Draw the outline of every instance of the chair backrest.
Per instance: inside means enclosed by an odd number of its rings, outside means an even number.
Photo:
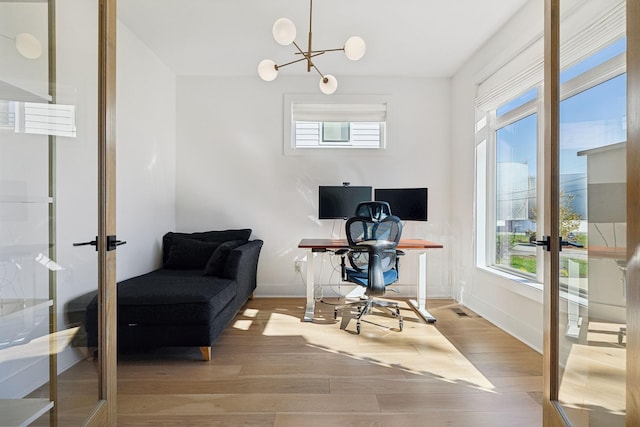
[[[357,217],[366,218],[379,221],[386,217],[391,215],[391,210],[390,206],[388,202],[380,201],[370,201],[366,202],[360,202],[357,206],[355,210],[354,216]]]
[[[346,233],[349,246],[353,248],[357,248],[359,242],[371,240],[382,240],[394,243],[384,253],[381,258],[383,271],[387,271],[395,267],[396,251],[396,247],[400,240],[402,231],[402,224],[399,218],[391,214],[389,204],[385,202],[361,202],[356,209],[356,216],[348,219],[346,225]],[[357,270],[365,272],[368,268],[368,253],[364,251],[351,251],[349,254],[349,260],[352,267]]]

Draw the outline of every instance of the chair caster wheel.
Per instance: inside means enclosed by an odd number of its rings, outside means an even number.
[[[359,336],[360,332],[360,324],[357,324],[356,327],[356,332]]]
[[[396,315],[399,316],[400,316],[400,311],[399,307],[396,307]]]
[[[337,318],[337,314],[338,316],[337,310],[334,310],[333,317],[335,321]]]
[[[399,327],[400,333],[403,329],[403,319],[400,319],[399,322]]]

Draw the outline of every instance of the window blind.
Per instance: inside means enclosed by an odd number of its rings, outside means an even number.
[[[626,9],[624,0],[605,0],[596,2],[585,2],[575,9],[571,13],[562,23],[565,36],[561,42],[561,68],[565,69],[578,62],[597,50],[624,36],[626,28]],[[478,84],[476,103],[477,107],[484,111],[492,110],[543,81],[544,63],[544,39],[540,37],[520,52],[506,65]]]
[[[382,122],[386,121],[386,103],[362,104],[333,104],[311,103],[294,103],[292,106],[292,117],[293,121],[323,122]]]

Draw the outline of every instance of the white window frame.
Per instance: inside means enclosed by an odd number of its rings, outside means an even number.
[[[537,128],[538,133],[537,148],[538,161],[537,166],[536,202],[538,212],[544,212],[544,201],[543,194],[545,186],[544,178],[543,147],[544,135],[542,85],[538,84],[538,97],[496,118],[496,106],[487,111],[478,110],[476,122],[476,171],[477,175],[476,201],[477,217],[476,228],[476,266],[502,276],[507,276],[518,282],[531,285],[541,285],[544,279],[542,269],[537,269],[536,278],[495,264],[496,235],[495,231],[496,217],[496,190],[495,185],[496,131],[533,113],[538,113]],[[560,102],[577,94],[583,92],[626,72],[625,54],[621,54],[577,76],[561,85],[560,90]],[[542,249],[537,249],[537,264],[542,266],[543,258]],[[521,94],[532,88],[523,87]],[[543,219],[538,218],[538,225]],[[511,99],[516,99],[519,94]]]
[[[351,153],[360,154],[365,150],[370,153],[382,153],[386,148],[387,139],[386,134],[388,120],[390,95],[333,95],[329,96],[313,94],[285,94],[284,98],[283,127],[283,151],[285,155],[317,155],[326,154],[333,155],[338,154],[347,156]],[[308,104],[347,105],[352,108],[359,105],[363,106],[361,114],[366,114],[368,107],[378,108],[382,105],[384,109],[384,121],[374,123],[380,123],[379,136],[379,142],[375,147],[351,145],[350,141],[332,142],[322,141],[321,130],[317,146],[307,147],[301,147],[296,144],[296,123],[293,118],[295,105],[303,105]],[[337,122],[341,121],[339,117],[328,114],[325,120],[315,122],[321,128],[323,122]],[[351,122],[346,118],[343,122],[350,122],[352,129],[358,126],[358,122]]]
[[[542,87],[537,85],[538,97],[496,118],[495,109],[487,114],[486,151],[486,182],[484,210],[485,223],[482,224],[485,244],[482,258],[478,257],[477,261],[479,266],[500,272],[502,274],[512,275],[525,281],[533,281],[541,283],[544,279],[542,269],[537,269],[535,277],[504,266],[495,264],[496,252],[496,190],[496,135],[497,131],[533,114],[537,114],[537,132],[536,211],[544,212],[543,185],[542,180],[544,179],[543,148],[544,127],[542,118]],[[543,255],[541,250],[536,250],[537,265],[542,265]],[[523,89],[523,93],[530,89]]]

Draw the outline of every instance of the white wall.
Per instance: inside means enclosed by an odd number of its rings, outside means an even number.
[[[452,184],[451,199],[451,246],[455,255],[451,259],[451,277],[454,297],[496,325],[538,350],[542,351],[543,323],[542,291],[485,271],[476,267],[474,254],[475,240],[475,218],[474,214],[475,186],[475,101],[477,85],[543,32],[543,2],[531,0],[495,36],[470,58],[452,79],[452,149],[455,154],[452,158],[450,176]]]
[[[387,149],[382,152],[365,152],[317,153],[301,156],[284,156],[283,151],[283,99],[285,93],[318,93],[315,76],[281,76],[277,81],[266,83],[256,77],[233,77],[179,76],[177,84],[177,129],[176,228],[180,231],[190,231],[246,227],[253,229],[253,236],[265,241],[260,257],[257,296],[304,296],[305,292],[302,276],[294,271],[294,260],[305,256],[305,251],[296,248],[301,238],[344,236],[344,222],[317,221],[318,185],[341,185],[345,180],[354,185],[370,185],[374,187],[429,187],[429,221],[425,223],[407,223],[403,236],[421,238],[444,243],[446,248],[429,253],[428,296],[449,296],[449,265],[450,135],[450,83],[448,79],[390,78],[340,78],[338,92],[344,94],[391,94],[388,110]],[[414,260],[409,255],[402,260],[401,283],[415,283]],[[328,274],[330,261],[327,256],[322,283],[337,282],[337,276]],[[412,295],[416,290],[412,285],[405,290]]]
[[[128,243],[117,249],[117,281],[145,273],[160,266],[161,260],[161,237],[175,226],[175,75],[120,21],[117,28],[117,116],[116,120],[117,128],[117,196],[116,221],[118,238]]]

